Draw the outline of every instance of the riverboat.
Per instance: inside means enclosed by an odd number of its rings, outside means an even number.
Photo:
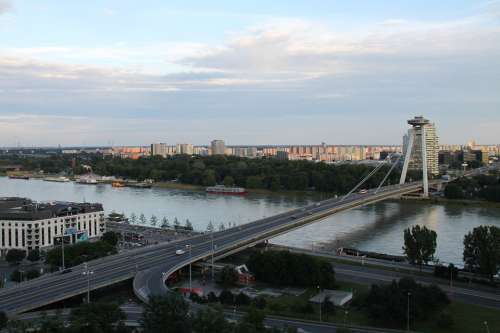
[[[245,188],[239,187],[229,187],[222,185],[217,185],[215,186],[207,187],[206,190],[207,193],[217,194],[238,195],[243,195],[247,194],[247,192]]]

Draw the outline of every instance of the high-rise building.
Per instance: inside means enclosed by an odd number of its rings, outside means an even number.
[[[225,155],[226,151],[225,144],[223,140],[213,140],[211,143],[211,147],[212,155]]]
[[[408,124],[413,126],[403,138],[403,154],[406,154],[406,151],[409,145],[410,138],[412,131],[414,136],[413,141],[413,148],[411,152],[408,168],[413,169],[422,170],[422,156],[426,156],[427,168],[428,173],[434,175],[439,174],[438,159],[439,147],[435,124],[426,119],[421,116],[416,116],[414,119],[408,120]],[[422,136],[424,132],[425,138],[425,154],[422,154]]]
[[[152,144],[151,145],[151,156],[161,156],[166,157],[168,154],[168,148],[166,144],[167,143],[154,143]]]
[[[194,153],[194,148],[192,144],[181,143],[176,145],[176,153],[179,154],[193,155]]]

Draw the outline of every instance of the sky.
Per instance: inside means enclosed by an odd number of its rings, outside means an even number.
[[[208,144],[211,139],[224,139],[228,145],[252,144],[400,144],[407,127],[406,120],[421,114],[434,122],[442,143],[464,143],[473,138],[479,143],[500,144],[500,0],[480,0],[372,0],[174,1],[89,0],[83,1],[29,0],[0,0],[0,146],[145,145],[154,142]]]

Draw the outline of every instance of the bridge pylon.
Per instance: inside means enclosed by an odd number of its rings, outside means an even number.
[[[399,184],[405,184],[407,172],[411,162],[413,167],[422,169],[423,193],[423,197],[428,197],[429,190],[428,175],[427,143],[426,132],[426,127],[430,124],[429,120],[419,116],[407,121],[413,127],[409,129],[404,141],[404,162]]]

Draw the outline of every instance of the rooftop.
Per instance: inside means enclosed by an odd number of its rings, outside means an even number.
[[[27,198],[12,197],[0,198],[0,220],[32,221],[79,214],[104,211],[102,204],[96,203],[84,203],[62,202],[58,201],[41,203],[33,201]]]

